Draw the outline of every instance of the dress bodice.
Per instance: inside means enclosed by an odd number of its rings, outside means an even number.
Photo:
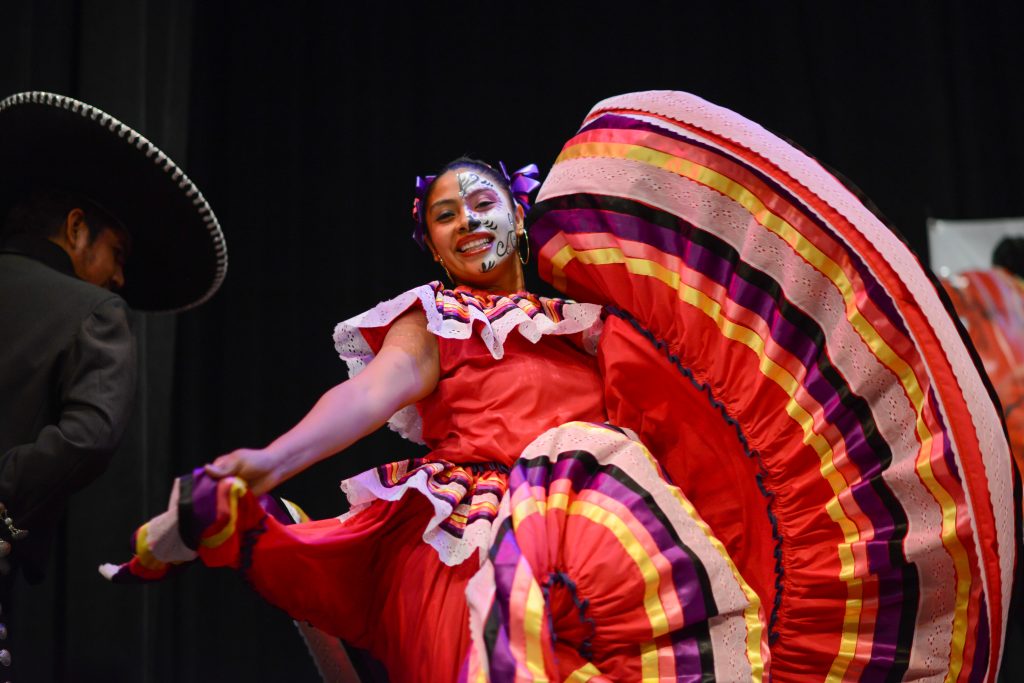
[[[340,324],[335,331],[336,347],[354,376],[377,354],[391,324],[409,308],[420,305],[426,316],[428,330],[438,337],[441,376],[437,388],[425,399],[396,413],[389,422],[399,434],[432,448],[430,458],[459,462],[495,462],[509,466],[536,436],[547,429],[571,421],[604,422],[603,390],[595,358],[584,349],[585,337],[598,335],[601,323],[599,306],[525,294],[496,295],[461,287],[451,290],[435,282],[408,291]]]
[[[604,422],[605,416],[602,387],[595,358],[582,350],[570,336],[544,335],[535,344],[519,335],[510,335],[505,344],[505,353],[501,360],[494,359],[478,335],[464,340],[440,339],[441,379],[435,391],[417,406],[423,422],[423,439],[432,450],[431,457],[457,462],[495,461],[508,466],[536,436],[548,429],[570,421]]]

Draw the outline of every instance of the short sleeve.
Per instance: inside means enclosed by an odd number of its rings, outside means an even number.
[[[504,357],[505,340],[514,332],[534,344],[544,335],[575,335],[587,331],[599,335],[601,308],[596,305],[535,296],[523,292],[504,294],[477,292],[461,287],[451,290],[435,281],[405,292],[337,325],[334,332],[335,348],[347,365],[350,377],[354,377],[366,367],[380,349],[391,324],[413,306],[421,306],[426,318],[427,330],[441,339],[465,340],[475,335],[482,341],[493,359],[498,361]],[[406,438],[423,444],[421,419],[414,405],[396,412],[389,421],[389,426]]]

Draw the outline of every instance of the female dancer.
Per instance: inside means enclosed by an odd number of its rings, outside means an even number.
[[[240,568],[259,592],[294,616],[373,653],[395,681],[642,680],[808,680],[995,680],[1013,569],[1012,469],[997,413],[946,309],[913,255],[858,197],[812,159],[750,121],[685,93],[651,91],[599,102],[558,157],[529,220],[541,276],[561,290],[606,307],[532,296],[522,290],[521,263],[527,261],[520,182],[475,162],[458,161],[422,188],[415,210],[427,248],[457,286],[428,283],[339,325],[335,341],[355,378],[328,393],[300,424],[265,449],[237,451],[177,482],[169,511],[139,530],[133,562],[105,570],[116,580],[162,576],[169,564],[193,559]],[[431,449],[423,460],[385,465],[343,483],[353,510],[339,519],[293,524],[259,493],[385,422]]]
[[[294,617],[367,651],[386,666],[391,681],[446,681],[523,676],[621,680],[673,679],[686,673],[757,679],[763,670],[763,630],[758,619],[759,603],[677,488],[666,484],[654,459],[632,434],[606,423],[602,382],[593,352],[601,324],[601,307],[533,296],[523,291],[523,265],[528,257],[523,207],[531,182],[519,174],[512,179],[482,162],[461,158],[446,166],[421,192],[414,209],[418,236],[455,287],[433,281],[338,325],[334,340],[353,377],[326,393],[303,420],[264,449],[238,449],[176,483],[170,511],[145,527],[138,557],[119,572],[150,578],[163,573],[166,563],[196,556],[164,531],[171,525],[194,530],[180,534],[206,564],[239,566],[259,593]],[[274,517],[271,498],[261,507],[255,497],[390,421],[395,430],[431,448],[425,459],[382,466],[342,483],[353,509],[342,518],[288,525]]]

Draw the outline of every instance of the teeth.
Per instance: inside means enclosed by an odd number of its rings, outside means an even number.
[[[459,247],[458,252],[463,253],[469,250],[474,249],[481,246],[489,244],[490,240],[485,238],[480,238],[467,243]]]

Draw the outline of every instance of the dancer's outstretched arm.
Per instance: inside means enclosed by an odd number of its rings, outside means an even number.
[[[426,320],[422,311],[417,309],[402,316],[389,329],[380,351],[361,373],[327,391],[297,425],[263,449],[240,449],[219,457],[205,468],[211,477],[238,476],[246,480],[255,494],[263,493],[317,462],[340,451],[382,426],[394,412],[429,395],[437,385],[440,369],[436,337],[426,330]]]

